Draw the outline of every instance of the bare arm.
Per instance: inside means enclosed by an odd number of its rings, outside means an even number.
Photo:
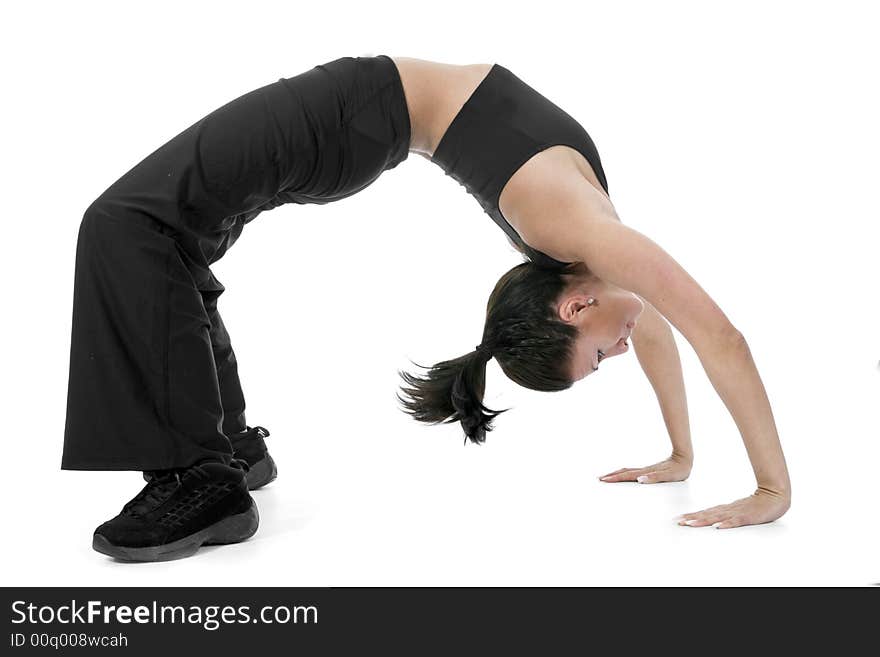
[[[693,347],[710,381],[731,414],[741,434],[753,468],[759,488],[787,497],[790,493],[790,481],[767,395],[744,337],[730,322],[710,297],[674,259],[644,235],[618,222],[597,218],[587,220],[584,233],[588,237],[580,240],[584,260],[597,276],[643,297],[670,321],[685,337]]]
[[[690,432],[686,394],[679,353],[669,323],[643,298],[644,310],[632,333],[631,340],[638,360],[657,397],[661,411],[672,445],[672,454],[663,460],[648,466],[620,468],[599,478],[606,483],[637,482],[646,484],[683,481],[690,475],[693,464],[693,451]]]
[[[620,222],[604,197],[589,184],[566,179],[557,182],[550,220],[532,223],[519,229],[527,242],[555,257],[568,261],[583,261],[600,278],[637,294],[648,302],[683,334],[694,349],[713,386],[732,416],[740,432],[757,480],[758,489],[752,497],[691,515],[692,525],[711,524],[721,517],[724,527],[767,522],[781,516],[790,506],[790,480],[767,395],[745,339],[706,292],[668,253],[646,236]]]
[[[693,463],[693,453],[685,388],[680,358],[671,328],[668,323],[649,302],[643,299],[644,309],[632,333],[631,340],[638,360],[657,397],[672,445],[672,455],[688,463]]]

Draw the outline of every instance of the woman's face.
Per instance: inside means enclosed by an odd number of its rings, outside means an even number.
[[[589,273],[572,277],[558,304],[558,313],[562,320],[578,327],[579,335],[575,344],[571,367],[573,381],[580,380],[594,372],[607,359],[629,351],[629,337],[644,307],[643,302],[634,294],[605,282]]]

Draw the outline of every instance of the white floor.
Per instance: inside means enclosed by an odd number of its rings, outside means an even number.
[[[834,417],[818,405],[799,418],[783,393],[778,399],[778,414],[786,426],[786,446],[795,489],[793,508],[783,519],[769,525],[729,530],[676,526],[674,515],[729,501],[751,492],[751,472],[732,424],[708,398],[692,412],[698,461],[689,482],[657,485],[601,483],[596,477],[618,467],[646,464],[664,454],[665,437],[646,384],[623,384],[637,364],[634,358],[605,368],[602,384],[549,396],[515,389],[492,366],[489,386],[505,391],[490,397],[489,405],[515,407],[499,418],[486,446],[462,446],[457,426],[421,427],[397,410],[387,393],[394,377],[378,381],[350,411],[333,414],[332,403],[315,398],[307,406],[317,415],[328,413],[327,426],[274,413],[251,417],[271,430],[270,444],[280,466],[279,480],[255,494],[261,513],[261,530],[246,544],[206,548],[190,559],[156,564],[121,564],[90,550],[90,532],[142,486],[138,473],[60,472],[52,465],[58,454],[32,442],[30,468],[6,467],[3,497],[18,495],[5,526],[20,529],[6,534],[1,578],[6,585],[383,585],[869,585],[880,581],[880,563],[877,558],[876,489],[870,460],[859,463],[819,442],[825,422],[836,426],[841,444],[865,444],[866,436],[857,439],[858,418]],[[698,399],[710,393],[700,384],[692,395]],[[623,416],[621,403],[638,410]]]

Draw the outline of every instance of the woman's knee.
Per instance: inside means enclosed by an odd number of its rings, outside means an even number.
[[[81,238],[85,236],[94,238],[104,235],[112,234],[118,236],[130,230],[136,233],[147,231],[161,237],[163,241],[171,239],[165,234],[164,225],[155,219],[140,212],[134,211],[124,203],[103,195],[93,201],[84,211],[80,224],[79,234]]]

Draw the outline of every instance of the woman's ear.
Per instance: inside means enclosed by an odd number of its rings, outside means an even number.
[[[599,303],[597,299],[592,295],[588,295],[572,293],[563,297],[558,306],[558,315],[564,322],[573,323],[577,322],[584,312],[591,308],[598,307]]]

